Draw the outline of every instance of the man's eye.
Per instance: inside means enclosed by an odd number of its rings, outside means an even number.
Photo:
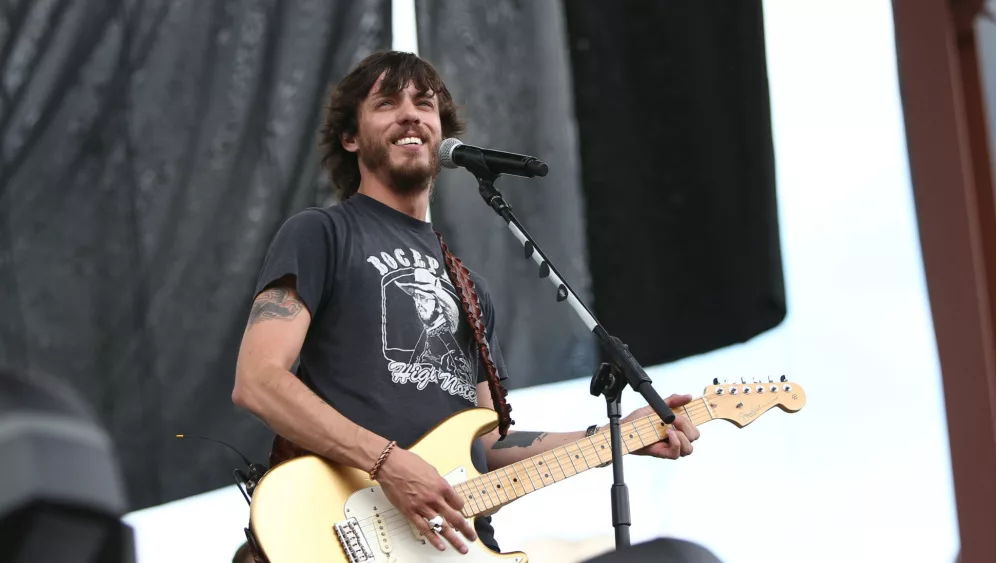
[[[382,100],[376,104],[376,107],[381,107],[390,105],[390,102],[387,100]]]

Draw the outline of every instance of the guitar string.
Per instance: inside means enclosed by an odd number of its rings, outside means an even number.
[[[489,474],[485,474],[481,476],[455,485],[456,490],[462,488],[466,489],[465,493],[471,493],[474,491],[471,487],[474,481],[480,484],[479,490],[490,490],[481,486],[483,479]],[[391,518],[404,521],[403,527],[409,527],[409,521],[397,510],[393,508],[381,513],[383,520],[387,522]],[[646,443],[642,438],[650,438],[655,437],[657,442],[661,437],[654,427],[651,426],[650,429],[637,429],[633,430],[633,434],[637,434],[640,438],[641,442]],[[529,481],[536,490],[563,480],[571,475],[563,474],[563,478],[550,478],[552,482],[547,482],[543,479],[540,486],[536,486],[536,480],[529,474]],[[590,465],[590,460],[595,457],[598,465],[603,462],[596,447],[593,447],[590,454],[584,454],[584,458],[588,465],[588,469],[593,467],[594,465]],[[487,497],[484,499],[482,496],[483,493],[473,493],[473,496],[478,497],[480,500],[489,500],[489,503],[475,503],[478,504],[487,504],[484,510],[488,510],[502,504],[506,504],[503,502],[495,503],[492,498]],[[374,532],[374,522],[375,516],[358,519],[359,524],[364,528]],[[514,499],[510,499],[510,496],[506,490],[503,491],[508,498],[508,502],[515,500],[531,491],[522,486],[523,493],[519,493],[515,487],[513,487]],[[568,464],[576,468],[572,461],[572,456],[568,454],[562,454],[554,453],[554,457],[567,460]],[[544,453],[552,453],[561,448],[565,450],[566,446],[561,446]],[[641,418],[630,422],[626,424],[631,424],[638,423],[645,420]],[[623,428],[623,436],[628,433],[628,428]],[[606,435],[608,433],[602,433],[590,438]],[[692,415],[692,419],[701,418],[696,415]],[[701,409],[708,411],[702,404]],[[401,528],[392,528],[390,531],[397,530]],[[577,471],[577,474],[587,469]],[[647,417],[647,419],[651,419],[652,417]],[[503,471],[503,469],[497,471]],[[651,422],[651,420],[646,421]]]
[[[589,466],[585,469],[578,469],[573,459],[580,459],[574,454],[570,454],[568,448],[573,445],[580,445],[576,442],[558,447],[528,459],[540,461],[539,465],[545,463],[548,467],[548,461],[544,456],[548,455],[554,459],[560,467],[564,478],[552,477],[549,483],[542,477],[540,487],[529,471],[524,471],[528,476],[528,482],[533,487],[531,491],[522,484],[521,488],[523,492],[519,492],[516,486],[507,487],[503,486],[501,490],[510,502],[510,492],[514,492],[514,500],[530,492],[562,480],[572,475],[566,474],[561,462],[565,461],[576,471],[574,475],[593,467],[590,463],[593,453],[597,454],[598,464],[605,462],[591,439],[591,454],[584,453],[584,462]],[[456,489],[471,497],[472,503],[467,503],[466,509],[471,508],[471,504],[480,505],[475,507],[477,512],[485,511],[479,506],[485,505],[486,511],[507,502],[494,502],[490,496],[483,497],[484,483],[489,482],[493,488],[491,480],[486,475],[496,476],[501,474],[510,480],[509,470],[514,464],[457,485]],[[659,418],[655,414],[647,417],[629,421],[633,434],[637,435],[640,444],[631,444],[631,451],[661,440],[664,436],[656,429],[654,421],[658,422]],[[679,409],[687,412],[687,417],[698,426],[717,417],[711,413],[704,400],[694,400]],[[652,432],[644,428],[640,428],[643,422],[649,424]],[[720,395],[705,395],[705,399],[711,398],[715,400]],[[603,436],[607,442],[608,433],[606,432],[595,436]],[[629,432],[629,427],[623,427],[623,436]],[[630,445],[626,439],[624,444],[628,450]],[[521,476],[518,470],[514,468],[515,475]],[[471,487],[477,484],[478,493]],[[521,470],[525,469],[523,460]],[[674,413],[680,416],[685,416],[680,413]],[[560,448],[564,453],[559,453]]]
[[[413,529],[409,520],[396,509],[394,508],[381,513],[382,520],[389,529],[385,531],[389,534],[390,542],[390,549],[393,538],[398,539],[404,536],[409,536],[413,535]],[[376,544],[378,541],[378,531],[375,529],[374,516],[371,517],[359,520],[362,533],[368,538],[374,535]],[[659,441],[660,435],[656,427],[650,424],[650,428],[639,430],[637,427],[632,433],[639,435],[641,443],[646,442],[641,439],[644,435],[647,439],[655,436]],[[456,488],[464,485],[468,487],[472,480],[457,484]],[[701,418],[696,415],[691,415],[689,418],[697,424],[696,418]],[[630,422],[633,425],[638,424],[645,419],[638,419]],[[645,418],[646,422],[652,423],[654,416]],[[628,430],[627,428],[623,428],[623,439]],[[521,496],[515,489],[515,499]],[[545,453],[550,453],[560,448],[556,448]],[[547,485],[543,480],[542,487],[536,487],[541,488]],[[415,541],[422,541],[414,536]],[[600,463],[601,459],[598,454],[597,458]],[[495,504],[487,509],[498,506]],[[702,410],[707,410],[702,404]],[[560,481],[553,480],[551,484]],[[592,452],[597,453],[596,447]],[[559,458],[559,453],[554,455]],[[490,474],[486,474],[480,477],[484,477]],[[525,489],[525,493],[530,492]],[[589,456],[584,457],[593,457],[593,455]],[[528,477],[533,481],[533,478]]]
[[[505,503],[499,499],[499,495],[495,491],[491,491],[496,497],[497,501],[490,497],[488,493],[484,493],[481,491],[486,491],[494,488],[492,481],[487,476],[495,476],[499,473],[503,473],[506,477],[510,478],[506,471],[502,469],[475,478],[458,484],[455,487],[457,491],[465,493],[465,496],[471,496],[467,493],[472,493],[473,499],[468,499],[475,501],[476,497],[482,502],[466,503],[467,505],[472,504],[485,505],[485,511]],[[645,419],[641,418],[625,424],[633,426],[632,433],[638,435],[641,443],[646,443],[649,438],[655,438],[655,440],[651,440],[650,443],[662,439],[659,433],[651,424],[650,429],[644,429],[635,428],[636,423],[641,423]],[[564,454],[556,453],[559,449],[565,449],[568,444],[565,446],[561,446],[539,455],[551,454],[561,465],[561,460],[565,461],[576,469],[576,464],[572,461],[575,455],[570,455],[568,451]],[[572,475],[567,475],[564,471],[562,479],[550,477],[551,482],[546,482],[543,477],[540,484],[531,475],[527,470],[523,472],[528,474],[529,482],[535,490],[560,481]],[[594,467],[591,464],[591,459],[596,457],[597,464],[604,463],[596,447],[592,446],[591,454],[584,453],[584,461],[588,464],[588,469]],[[507,498],[507,502],[517,499],[531,491],[522,485],[523,493],[517,491],[516,487],[512,485],[510,488],[513,489],[514,499],[511,499],[506,486],[502,486],[501,490]],[[694,414],[689,416],[696,424],[702,422],[694,419],[703,418],[697,414]],[[647,418],[646,416],[645,421],[651,423],[653,418],[659,419],[654,414]],[[702,403],[697,409],[706,412],[702,414],[707,414],[707,409]],[[374,517],[363,518],[359,522],[369,523]],[[477,488],[480,492],[475,492],[472,488],[473,483],[479,486]],[[623,436],[628,433],[629,427],[623,427]],[[483,484],[488,481],[491,483],[489,488],[484,487]],[[595,435],[604,437],[607,442],[606,433]],[[574,475],[586,470],[582,469],[577,471]],[[388,515],[391,511],[386,511],[382,515]],[[484,494],[488,495],[485,497],[481,496]],[[696,409],[689,409],[689,411]]]
[[[593,445],[593,438],[602,437],[608,442],[608,433],[604,432],[591,437],[573,442],[536,455],[521,461],[522,471],[528,475],[529,483],[533,487],[531,491],[522,484],[520,493],[512,480],[509,488],[498,478],[501,485],[500,490],[507,497],[507,501],[501,501],[498,494],[493,491],[496,496],[496,502],[488,495],[484,498],[481,491],[493,489],[492,481],[488,476],[498,477],[501,473],[510,480],[508,466],[455,485],[456,490],[464,489],[465,496],[472,496],[482,502],[467,503],[463,511],[472,504],[486,507],[481,509],[477,507],[477,513],[481,513],[519,498],[533,491],[561,481],[568,477],[575,475],[592,468],[591,459],[596,457],[598,465],[604,462],[597,447]],[[546,453],[554,458],[559,465],[563,474],[562,478],[551,477],[548,483],[543,477],[539,486],[536,481],[528,471],[524,471],[524,461],[538,457],[544,463]],[[640,449],[647,444],[646,439],[655,438],[648,443],[660,441],[663,437],[654,423],[659,422],[658,415],[653,414],[643,418],[633,420],[626,423],[632,427],[632,434],[637,435],[640,443],[635,449]],[[703,401],[695,399],[679,409],[688,411],[686,417],[698,426],[715,418]],[[577,470],[576,464],[572,461],[577,455],[569,453],[568,447],[586,441],[591,441],[590,453],[584,452],[583,459],[587,465],[586,469]],[[394,531],[404,527],[409,527],[409,520],[393,508],[382,513],[384,521],[397,516],[404,521],[404,525],[390,530]],[[373,516],[357,520],[363,528],[367,527],[374,532],[374,525],[371,521],[376,517]],[[562,467],[562,461],[566,461],[577,472],[572,475],[567,475]],[[629,432],[627,427],[622,427],[623,446],[628,446],[628,440],[623,437]],[[642,422],[649,423],[650,429],[639,428]],[[714,399],[720,395],[705,395],[704,399]],[[486,481],[492,485],[488,488],[482,486]],[[475,489],[471,488],[473,484],[479,485]],[[513,499],[509,496],[511,491],[514,495]],[[675,412],[679,416],[686,416],[681,413]],[[561,448],[565,453],[557,453]],[[515,475],[521,475],[515,470]],[[477,488],[481,492],[474,492]],[[473,514],[469,518],[477,516]],[[661,422],[660,427],[664,426]]]

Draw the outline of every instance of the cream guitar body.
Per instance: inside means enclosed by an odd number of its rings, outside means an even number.
[[[461,561],[471,563],[527,563],[529,557],[519,552],[496,554],[478,540],[469,544],[469,554],[463,555],[449,545],[443,553],[421,537],[412,525],[388,502],[378,483],[370,480],[365,472],[337,465],[316,456],[303,456],[279,464],[264,475],[253,493],[250,512],[250,528],[258,547],[271,563],[432,563]],[[467,500],[462,513],[468,520],[492,513],[520,497],[610,461],[611,443],[608,433],[599,433],[485,474],[479,474],[471,462],[470,451],[473,440],[497,427],[496,413],[489,409],[475,408],[452,415],[409,448],[429,463]],[[801,387],[783,380],[779,382],[712,385],[704,395],[673,411],[697,424],[724,418],[742,428],[776,405],[787,412],[795,412],[805,404],[805,394]],[[655,415],[621,424],[623,453],[630,453],[666,438],[667,426]]]
[[[477,540],[469,543],[469,553],[464,556],[449,545],[443,553],[417,535],[406,519],[389,503],[378,484],[368,479],[368,475],[356,469],[335,465],[315,456],[305,456],[279,464],[262,478],[254,493],[251,506],[251,525],[260,547],[271,563],[352,563],[356,562],[399,563],[430,563],[459,561],[473,563],[527,563],[527,557],[522,553],[497,554]],[[497,417],[493,410],[476,408],[456,414],[434,429],[409,449],[431,464],[454,486],[480,475],[473,465],[470,456],[472,441],[497,426]]]

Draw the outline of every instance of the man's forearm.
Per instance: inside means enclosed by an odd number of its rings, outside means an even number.
[[[490,470],[494,470],[523,460],[527,458],[570,443],[585,437],[586,431],[566,432],[547,432],[511,431],[504,440],[497,440],[498,436],[494,433],[485,440],[487,461]]]
[[[351,421],[327,404],[291,373],[278,367],[263,367],[257,375],[240,377],[233,393],[233,403],[255,415],[277,433],[297,445],[335,462],[368,471],[381,454],[388,441]]]

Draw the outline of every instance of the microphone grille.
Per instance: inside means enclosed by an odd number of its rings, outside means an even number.
[[[454,138],[448,138],[441,142],[438,149],[438,159],[441,167],[453,169],[459,166],[452,160],[452,154],[455,148],[463,143],[459,140]]]

